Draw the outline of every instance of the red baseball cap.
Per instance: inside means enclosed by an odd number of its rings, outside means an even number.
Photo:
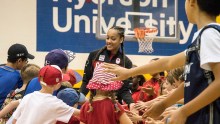
[[[62,72],[60,68],[56,65],[46,65],[48,66],[43,66],[45,67],[41,68],[38,76],[40,81],[41,78],[44,80],[40,82],[47,85],[55,85],[62,82],[63,78]]]
[[[69,68],[66,72],[66,76],[67,74],[69,76],[69,80],[68,80],[72,85],[73,87],[75,83],[76,85],[76,77],[74,73],[74,70],[70,69]]]
[[[70,76],[67,74],[63,74],[63,78],[62,82],[68,81],[69,83],[70,79]]]

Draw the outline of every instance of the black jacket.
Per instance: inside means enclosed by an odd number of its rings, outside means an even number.
[[[125,61],[124,59],[123,61],[123,56],[122,52],[118,51],[116,55],[114,55],[111,59],[111,53],[105,48],[101,53],[100,51],[101,49],[91,52],[89,55],[85,65],[83,79],[82,84],[80,90],[82,93],[86,95],[88,92],[88,88],[87,90],[86,86],[91,78],[92,78],[94,69],[97,63],[98,64],[104,62],[116,64],[122,66],[126,68],[132,68],[132,63],[130,59],[126,56],[124,56]],[[121,96],[119,95],[124,93],[122,92],[129,92],[129,82],[131,82],[131,79],[128,79],[123,81],[123,83],[124,83],[122,87],[118,92],[119,97]],[[125,99],[124,101],[126,101]]]

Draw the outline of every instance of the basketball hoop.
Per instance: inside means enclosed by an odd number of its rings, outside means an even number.
[[[148,28],[150,27],[148,27],[144,28],[140,27],[142,28],[136,28],[134,29],[135,37],[137,38],[139,46],[139,48],[138,52],[141,53],[145,53],[149,54],[153,52],[154,50],[152,46],[153,41],[155,37],[158,32],[158,29],[155,27]]]

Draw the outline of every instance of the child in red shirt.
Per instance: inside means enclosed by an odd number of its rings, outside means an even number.
[[[139,75],[132,77],[132,88],[131,86],[132,97],[135,103],[138,101],[144,101],[145,103],[147,96],[148,95],[141,90],[144,82],[146,82],[146,80],[144,76],[142,75]]]
[[[158,93],[160,88],[160,84],[162,83],[164,79],[160,76],[160,73],[155,73],[150,75],[152,75],[152,78],[144,83],[142,89],[143,92],[147,93],[147,96],[146,101],[149,101],[155,98],[160,94]],[[160,58],[155,58],[151,60],[150,63],[152,63],[158,60]]]
[[[115,75],[110,73],[104,73],[103,70],[102,65],[104,64],[98,64],[94,70],[93,78],[88,82],[87,88],[91,90],[89,102],[86,102],[81,108],[80,114],[80,118],[81,124],[119,124],[117,123],[124,124],[132,124],[131,120],[129,119],[121,105],[117,102],[116,101],[115,95],[114,91],[120,89],[123,84],[122,81],[110,81],[111,78],[115,77]]]

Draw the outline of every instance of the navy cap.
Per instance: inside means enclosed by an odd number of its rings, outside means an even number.
[[[45,60],[45,65],[56,65],[60,67],[61,69],[65,68],[68,64],[68,58],[65,52],[61,49],[55,49],[51,51],[46,55]]]
[[[25,57],[30,59],[34,59],[35,57],[32,55],[28,53],[27,49],[24,45],[20,44],[13,44],[8,50],[8,58],[14,59],[22,57]]]

